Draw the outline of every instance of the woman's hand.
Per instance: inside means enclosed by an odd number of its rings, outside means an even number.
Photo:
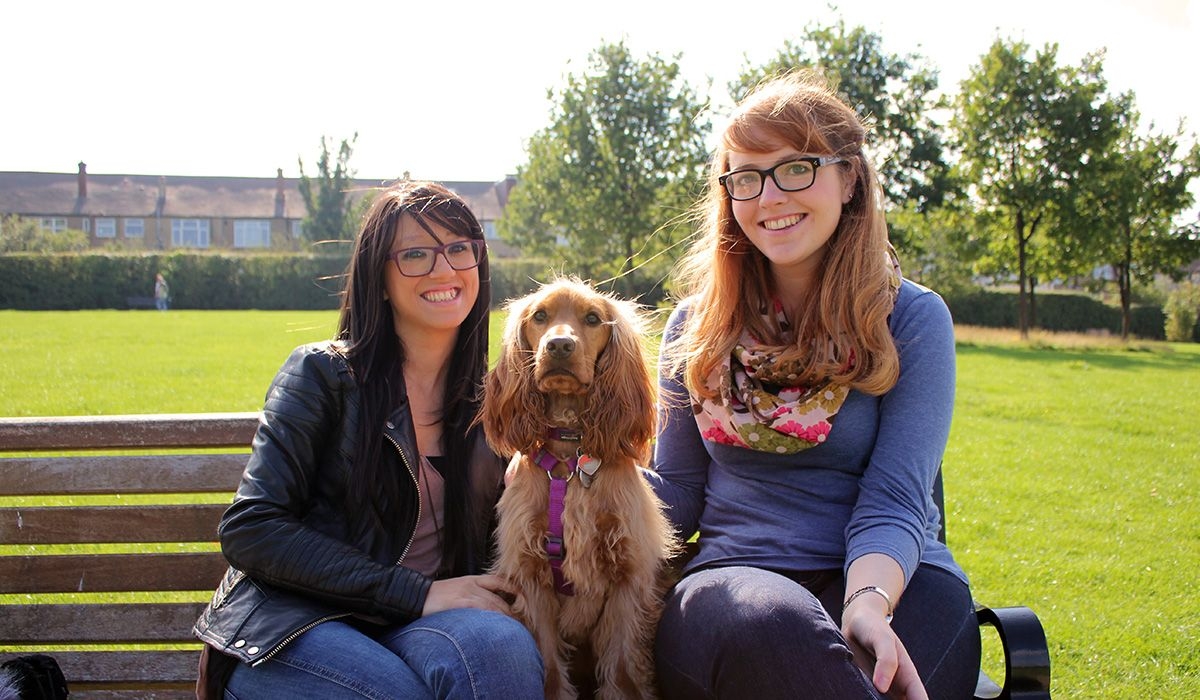
[[[422,612],[423,616],[450,609],[463,608],[472,608],[495,611],[511,616],[510,604],[517,599],[517,592],[508,585],[502,578],[492,575],[474,575],[434,581],[429,589]]]
[[[886,620],[886,606],[871,605],[874,601],[859,599],[854,601],[845,611],[843,617],[842,631],[854,655],[855,662],[871,679],[876,688],[891,698],[898,700],[927,700],[927,695],[914,664],[900,640]],[[864,596],[863,598],[878,598],[878,596]]]

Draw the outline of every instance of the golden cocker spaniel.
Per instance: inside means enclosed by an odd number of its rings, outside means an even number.
[[[485,381],[481,418],[489,442],[498,453],[515,455],[509,469],[510,481],[498,505],[497,558],[492,571],[512,582],[522,592],[513,612],[532,631],[546,666],[546,698],[577,698],[569,663],[592,658],[595,666],[574,669],[576,676],[595,681],[597,699],[655,698],[652,645],[665,583],[663,564],[679,547],[659,501],[636,466],[646,461],[655,427],[654,383],[642,345],[643,320],[634,304],[601,293],[577,279],[560,279],[510,304],[500,359]]]

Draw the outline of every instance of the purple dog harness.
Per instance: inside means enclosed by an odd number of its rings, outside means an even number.
[[[578,473],[585,488],[589,487],[601,461],[584,455],[577,449],[575,456],[565,460],[561,459],[542,446],[533,458],[534,462],[547,471],[549,479],[548,530],[546,538],[546,551],[550,563],[556,590],[565,595],[574,595],[573,585],[565,579],[562,569],[565,553],[563,526],[562,519],[567,485]],[[579,442],[583,436],[579,431],[556,427],[549,430],[548,438],[561,441]],[[567,478],[555,478],[553,470],[560,462],[568,466]]]

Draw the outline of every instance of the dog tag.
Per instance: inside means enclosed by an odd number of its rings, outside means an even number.
[[[578,458],[577,467],[580,479],[585,488],[589,488],[596,472],[602,464],[600,459],[581,454]]]

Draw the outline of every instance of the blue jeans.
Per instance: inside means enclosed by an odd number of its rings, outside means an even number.
[[[224,697],[233,700],[249,700],[253,698],[389,699],[393,698],[416,699],[436,698],[505,700],[543,697],[544,670],[533,638],[519,622],[500,613],[471,609],[456,609],[425,616],[404,626],[373,629],[335,621],[323,622],[291,642],[268,660],[255,667],[239,663],[228,681]]]
[[[815,572],[787,576],[748,566],[705,569],[683,578],[669,594],[655,640],[656,670],[664,699],[753,698],[757,700],[819,698],[823,700],[881,698],[870,681],[857,667],[839,627],[845,584],[841,571]],[[931,700],[972,698],[980,662],[980,635],[969,588],[951,573],[930,566],[921,566],[914,574],[897,608],[891,624],[912,658]]]

